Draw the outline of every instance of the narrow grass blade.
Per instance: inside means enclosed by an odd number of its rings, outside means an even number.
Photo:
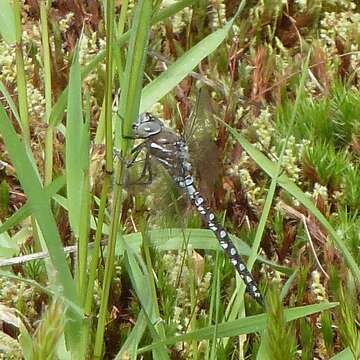
[[[115,129],[115,147],[122,148],[125,152],[128,141],[121,141],[123,133],[128,136],[131,132],[131,125],[137,116],[139,111],[140,97],[143,80],[143,74],[146,57],[147,47],[150,30],[152,11],[152,3],[148,0],[143,0],[138,3],[138,7],[135,13],[133,25],[132,29],[133,33],[129,42],[129,49],[125,68],[124,85],[120,98],[119,111],[120,117],[124,119],[123,126],[118,122]]]
[[[349,347],[348,347],[339,353],[330,358],[330,360],[355,360],[353,355]]]
[[[29,205],[33,214],[38,222],[46,240],[51,259],[54,266],[58,273],[59,280],[63,287],[66,295],[70,299],[74,299],[74,292],[73,281],[63,252],[61,243],[54,218],[50,209],[48,197],[44,197],[44,192],[37,176],[34,171],[31,161],[28,157],[25,147],[20,141],[6,113],[0,104],[0,128],[5,144],[17,173],[18,178],[28,197]]]
[[[139,314],[135,324],[130,333],[126,338],[125,342],[116,356],[114,360],[121,360],[125,358],[125,356],[130,356],[131,359],[135,359],[136,357],[138,347],[145,330],[146,330],[147,324],[145,314],[143,308]]]
[[[298,270],[295,270],[288,279],[284,285],[281,290],[280,297],[281,300],[285,300],[284,299],[291,288],[295,280],[298,273]]]
[[[68,87],[66,87],[61,94],[53,107],[50,117],[49,121],[50,125],[56,127],[59,123],[63,117],[66,105],[68,94]],[[162,21],[171,16],[175,14],[179,11],[186,7],[191,5],[197,1],[195,0],[182,0],[184,1],[179,1],[165,8],[160,10],[157,15],[153,18],[152,24]],[[81,71],[81,75],[82,79],[89,75],[100,63],[104,61],[105,56],[105,52],[101,50]],[[121,35],[116,39],[117,47],[120,48],[125,45],[129,38],[132,30],[130,30],[125,33]]]
[[[254,263],[257,256],[265,228],[268,216],[270,212],[275,194],[276,188],[277,188],[278,178],[281,172],[281,166],[286,147],[288,142],[295,119],[296,112],[299,106],[300,100],[302,98],[304,85],[307,73],[309,59],[310,57],[310,53],[309,51],[305,64],[298,88],[297,95],[291,119],[285,140],[282,147],[278,161],[275,167],[274,176],[272,177],[270,186],[267,192],[267,194],[253,243],[251,253],[247,262],[247,268],[251,271]],[[233,304],[230,302],[225,313],[229,313],[228,319],[232,320],[236,318],[243,307],[243,298],[245,291],[245,285],[242,281],[240,285],[240,290],[238,293]]]
[[[227,36],[237,15],[241,12],[246,2],[243,0],[240,5],[237,13],[224,27],[212,33],[198,43],[189,50],[157,78],[146,86],[143,90],[142,93],[140,108],[140,112],[143,112],[147,110],[169,92],[187,76],[202,60],[213,52],[224,40]]]
[[[154,307],[154,303],[148,283],[148,278],[149,274],[147,273],[145,264],[142,265],[143,270],[141,270],[134,255],[131,250],[127,252],[127,271],[129,275],[135,291],[145,313],[145,317],[148,321],[147,322],[148,327],[150,327],[150,332],[152,335],[154,341],[158,341],[160,346],[154,347],[154,357],[161,359],[168,359],[166,348],[163,344],[160,343],[160,337],[156,330],[155,325],[160,319],[156,317],[156,312]],[[139,261],[143,260],[139,257]]]
[[[21,123],[19,114],[16,106],[10,94],[2,81],[0,81],[0,91],[3,95],[11,110],[16,119],[20,127],[21,125]]]
[[[28,198],[29,204],[31,211],[37,222],[45,240],[50,255],[51,261],[57,273],[59,284],[63,289],[65,297],[70,301],[77,303],[77,298],[76,291],[73,279],[69,270],[56,224],[50,205],[48,197],[45,194],[32,162],[25,148],[25,144],[21,142],[3,108],[0,104],[0,130],[7,150],[14,166],[16,170],[17,176]],[[68,335],[76,339],[76,331],[78,331],[79,319],[78,315],[73,312],[68,312],[73,321],[69,327]]]
[[[22,35],[21,4],[19,0],[12,0],[12,6],[14,19],[15,29],[15,42],[16,84],[17,88],[18,108],[20,117],[23,140],[27,145],[30,149],[30,134],[29,111],[27,93],[27,78],[26,74],[25,67],[23,48],[22,43],[23,45]]]
[[[25,202],[27,203],[23,206],[6,220],[0,227],[0,234],[10,229],[14,226],[17,225],[27,217],[31,215],[31,208],[29,202]],[[61,176],[56,179],[48,186],[44,189],[45,195],[49,199],[53,197],[65,184],[65,176]]]
[[[264,330],[266,326],[266,314],[261,314],[240,319],[216,325],[217,338],[236,336],[243,334],[247,334]],[[285,310],[286,321],[291,321],[308,316],[312,314],[336,307],[339,303],[327,303],[317,304],[293,308]],[[160,342],[163,344],[173,344],[186,341],[199,341],[212,338],[215,330],[215,326],[210,326],[194,331],[188,333],[184,335],[170,337]],[[140,354],[149,351],[160,344],[155,343],[140,349],[138,353]]]
[[[152,0],[140,0],[136,7],[132,25],[132,32],[129,44],[125,69],[124,82],[121,95],[119,107],[119,112],[124,120],[123,126],[127,132],[133,121],[137,115],[139,106],[147,44],[149,36],[152,13]],[[106,324],[108,300],[115,256],[115,247],[118,231],[119,220],[121,208],[122,189],[120,184],[123,182],[124,166],[124,162],[118,162],[115,168],[115,184],[109,238],[109,243],[105,267],[105,271],[101,296],[101,301],[95,338],[94,357],[100,357],[102,353],[103,339]],[[121,124],[118,122],[115,129],[115,146],[123,150],[126,157],[130,149],[129,145],[129,141],[122,138]],[[113,15],[112,9],[108,6],[107,11],[107,32],[111,34],[115,33],[109,28],[114,26]],[[106,124],[107,154],[108,152],[109,136],[113,136],[109,132],[110,124]],[[113,39],[108,36],[107,53],[110,54],[109,47]],[[110,62],[108,62],[107,70],[111,75],[112,67]],[[111,116],[111,109],[106,109],[106,114]],[[107,98],[105,101],[106,107],[110,103]],[[110,118],[107,116],[104,118],[108,122]],[[109,2],[107,5],[115,5]],[[113,59],[109,56],[108,61]]]
[[[9,0],[0,0],[0,33],[4,40],[9,44],[14,44],[16,40],[15,20],[12,7]]]
[[[64,114],[65,108],[67,103],[69,90],[69,85],[63,91],[57,100],[52,110],[49,120],[49,124],[55,128],[60,122]],[[83,79],[87,76],[104,60],[105,54],[104,52],[101,52],[95,56],[81,71],[81,78]]]
[[[84,136],[83,131],[84,129],[82,113],[81,80],[80,67],[78,59],[78,51],[77,49],[70,71],[69,86],[66,134],[66,168],[68,208],[69,217],[71,228],[77,238],[79,234],[80,209],[83,181],[82,161],[82,156],[86,150],[82,147],[83,143],[81,140]]]
[[[138,260],[142,263],[141,269],[135,257],[135,255],[132,251],[128,249],[127,254],[127,260],[126,264],[130,278],[138,298],[143,308],[152,322],[160,320],[153,317],[154,313],[152,307],[150,290],[147,284],[147,276],[146,267],[144,263],[142,262],[142,258],[138,256]]]
[[[25,360],[32,360],[32,356],[31,355],[33,351],[33,339],[31,335],[29,333],[26,327],[23,323],[21,323],[19,328],[20,332],[19,338],[19,342],[21,346],[23,354]]]
[[[194,249],[215,250],[220,250],[217,239],[211,231],[206,229],[192,229],[168,228],[168,229],[149,230],[150,245],[158,250],[163,251],[182,250],[184,245],[184,235],[190,244]],[[132,233],[134,234],[123,235],[123,240],[132,251],[139,252],[142,244],[142,237],[141,233]],[[293,274],[293,270],[287,267],[279,265],[258,255],[257,260],[268,265],[278,271],[289,275]],[[251,248],[246,243],[234,236],[231,236],[241,255],[249,256],[251,252]],[[119,242],[117,250],[117,255],[119,255],[123,245]]]
[[[181,10],[194,4],[198,1],[196,0],[181,0],[170,4],[170,5],[158,11],[153,20],[152,23],[153,24],[160,22],[172,16],[181,11]]]
[[[48,287],[43,286],[34,280],[27,279],[20,276],[14,275],[13,273],[1,270],[0,271],[0,277],[4,277],[10,279],[21,282],[35,288],[37,288],[45,294],[52,297],[61,297],[64,301],[79,317],[79,318],[83,318],[83,314],[82,310],[78,305],[67,298],[56,292]]]
[[[337,234],[335,230],[324,216],[316,207],[304,192],[292,181],[284,174],[283,174],[278,177],[278,184],[287,191],[305,206],[319,221],[331,235],[337,246],[341,251],[349,267],[357,279],[360,283],[360,270],[358,265],[343,241]],[[232,135],[252,158],[269,176],[274,177],[276,176],[276,164],[271,161],[255,147],[241,134],[232,128],[226,125],[229,131]]]
[[[12,257],[19,252],[19,247],[16,241],[14,241],[13,237],[10,237],[9,234],[5,233],[1,233],[0,236],[0,261],[1,263],[1,259],[8,258]]]

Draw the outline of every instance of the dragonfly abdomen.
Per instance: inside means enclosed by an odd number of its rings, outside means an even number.
[[[206,201],[196,189],[192,175],[189,174],[184,177],[182,184],[186,191],[191,202],[195,207],[208,228],[213,231],[218,240],[220,245],[227,255],[229,259],[244,282],[250,295],[257,301],[262,304],[263,302],[261,294],[256,283],[230,238],[228,234],[217,222],[214,214],[209,207],[206,206]]]

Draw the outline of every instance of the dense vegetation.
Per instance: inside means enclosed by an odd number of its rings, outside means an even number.
[[[360,359],[359,305],[360,257],[360,112],[359,75],[360,3],[346,0],[289,0],[233,1],[227,0],[133,1],[0,1],[0,268],[0,357],[6,359],[272,359]],[[137,114],[149,110],[188,141],[198,186],[246,259],[267,301],[263,309],[249,295],[209,229],[204,228],[195,210],[161,167],[153,165],[155,178],[149,186],[137,181],[142,169],[142,160],[129,170],[126,165],[134,142],[128,137]]]

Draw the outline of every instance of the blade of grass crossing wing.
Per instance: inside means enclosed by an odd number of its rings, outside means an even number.
[[[157,294],[156,287],[155,282],[156,284],[156,280],[154,277],[154,272],[157,271],[153,268],[153,264],[150,253],[150,235],[146,226],[142,230],[142,237],[143,239],[142,244],[142,248],[146,265],[147,271],[146,275],[148,280],[147,283],[150,293],[150,297],[152,300],[152,305],[155,317],[160,318],[160,313]],[[165,337],[165,329],[162,322],[160,322],[156,329],[159,334],[161,338]]]
[[[212,231],[205,229],[193,229],[166,228],[162,229],[149,231],[150,239],[150,245],[161,251],[183,250],[183,246],[184,237],[188,238],[188,242],[194,249],[219,250],[218,242]],[[132,234],[124,235],[123,238],[127,245],[134,251],[139,251],[142,244],[142,238],[140,233],[134,233]],[[257,260],[268,265],[278,271],[287,274],[285,275],[290,275],[294,272],[289,268],[285,267],[258,256]],[[251,251],[250,247],[243,241],[232,235],[231,237],[241,255],[249,256]],[[119,256],[120,250],[116,252]]]
[[[188,238],[188,244],[192,246],[195,249],[218,250],[218,243],[212,232],[210,230],[202,229],[179,229],[173,228],[171,229],[165,229],[149,231],[150,239],[150,246],[155,248],[159,251],[170,251],[174,250],[179,251],[183,251],[183,239],[184,237]],[[123,241],[117,244],[115,251],[116,256],[124,256],[124,243],[135,252],[139,252],[142,244],[142,238],[141,233],[133,233],[122,236]],[[258,255],[257,260],[271,267],[277,271],[281,272],[289,276],[293,274],[293,270],[284,266],[281,266]],[[234,242],[242,255],[249,256],[251,250],[247,244],[237,239],[235,242],[236,237],[232,236]],[[55,195],[54,198],[56,202],[66,210],[67,210],[67,200],[59,195]],[[91,216],[91,228],[96,230],[96,224],[95,219]],[[108,227],[104,225],[102,234],[109,235]],[[32,214],[29,205],[26,204],[28,214]],[[0,266],[2,266],[0,260]],[[31,261],[32,259],[27,260]]]
[[[140,108],[140,112],[143,112],[147,110],[169,92],[185,78],[202,60],[214,51],[223,42],[232,26],[235,19],[245,6],[245,0],[243,0],[240,4],[237,12],[233,18],[226,23],[224,27],[212,33],[190,49],[157,78],[145,87],[142,92]]]
[[[341,250],[348,265],[358,282],[360,282],[360,270],[358,265],[345,244],[325,217],[316,207],[304,192],[292,181],[284,174],[283,174],[278,177],[278,184],[287,191],[305,206],[319,221],[331,235],[339,249]],[[226,126],[232,135],[252,158],[269,176],[274,177],[276,173],[276,165],[257,149],[240,133],[228,126]]]

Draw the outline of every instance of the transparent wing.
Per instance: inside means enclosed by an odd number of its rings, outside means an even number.
[[[222,164],[221,163],[221,158],[218,147],[216,143],[216,136],[217,132],[216,123],[214,115],[215,113],[212,99],[209,90],[207,86],[203,86],[198,92],[192,113],[188,120],[184,129],[184,134],[185,140],[188,145],[192,165],[198,181],[199,190],[210,202],[215,189],[215,185],[221,175]]]

